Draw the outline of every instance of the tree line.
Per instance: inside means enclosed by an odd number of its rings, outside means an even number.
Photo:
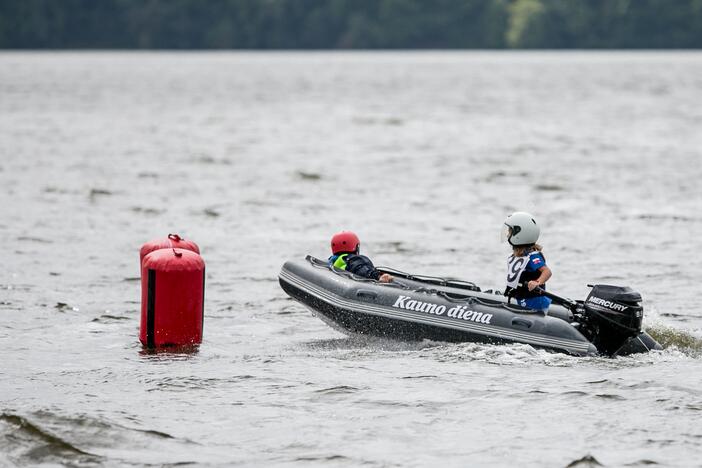
[[[702,46],[702,0],[0,0],[0,48],[40,49],[87,48],[154,49],[318,49],[537,48],[698,48]]]

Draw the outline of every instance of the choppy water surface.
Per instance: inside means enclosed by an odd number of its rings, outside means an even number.
[[[436,53],[201,53],[108,53],[0,53],[0,238],[5,248],[0,283],[0,465],[142,466],[147,464],[366,466],[696,466],[702,455],[702,376],[699,237],[702,230],[702,107],[702,53]],[[275,280],[282,261],[310,253],[326,257],[329,235],[343,228],[356,230],[376,263],[418,273],[460,276],[486,287],[501,286],[507,247],[498,240],[502,219],[514,209],[530,210],[542,221],[544,250],[554,273],[551,289],[581,299],[589,281],[630,285],[644,295],[648,330],[668,346],[664,352],[618,359],[576,358],[522,346],[399,342],[343,337],[286,297]],[[144,354],[138,342],[139,291],[138,248],[144,241],[175,231],[199,242],[208,268],[204,343],[196,354]]]

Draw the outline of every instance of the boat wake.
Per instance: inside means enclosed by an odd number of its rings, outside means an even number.
[[[313,340],[303,343],[302,348],[306,353],[323,354],[339,359],[351,360],[382,356],[390,359],[394,354],[399,358],[414,355],[420,359],[428,359],[438,362],[462,362],[479,361],[495,365],[507,366],[514,365],[523,366],[527,363],[544,365],[550,367],[567,367],[583,365],[584,362],[593,362],[601,365],[617,367],[688,358],[698,359],[702,358],[702,339],[689,332],[677,329],[668,325],[658,324],[646,328],[646,331],[664,347],[663,351],[619,357],[614,359],[597,356],[583,358],[533,347],[527,344],[514,343],[510,344],[454,343],[429,340],[415,341],[405,341],[362,335],[353,335],[341,338]]]
[[[678,351],[695,358],[702,358],[702,338],[695,335],[689,331],[681,330],[671,326],[660,323],[647,328],[646,331],[657,341],[662,345],[665,350],[673,350]]]

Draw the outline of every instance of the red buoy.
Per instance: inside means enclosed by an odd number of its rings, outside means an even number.
[[[150,348],[173,345],[178,346],[202,343],[204,308],[205,262],[199,254],[189,250],[173,248],[155,250],[144,257],[142,264],[142,297],[140,339],[143,345]]]
[[[193,241],[184,239],[177,234],[168,234],[168,236],[164,238],[155,239],[143,245],[140,250],[140,264],[142,263],[145,256],[154,251],[159,249],[178,248],[192,251],[199,254],[200,250],[197,244]]]

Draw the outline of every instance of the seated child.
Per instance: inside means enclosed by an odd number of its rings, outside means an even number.
[[[546,313],[552,300],[540,294],[539,289],[546,289],[545,284],[552,275],[551,269],[547,265],[540,245],[536,243],[540,234],[540,229],[534,218],[527,212],[515,212],[506,219],[503,226],[503,240],[507,240],[514,250],[508,261],[507,287],[505,294],[516,299],[518,304],[525,307]]]
[[[358,237],[355,233],[348,231],[343,231],[334,235],[331,240],[331,247],[333,255],[328,258],[329,265],[352,273],[367,278],[377,280],[383,283],[387,283],[392,281],[393,277],[386,273],[382,273],[376,269],[369,258],[359,254],[360,250],[360,241]]]

